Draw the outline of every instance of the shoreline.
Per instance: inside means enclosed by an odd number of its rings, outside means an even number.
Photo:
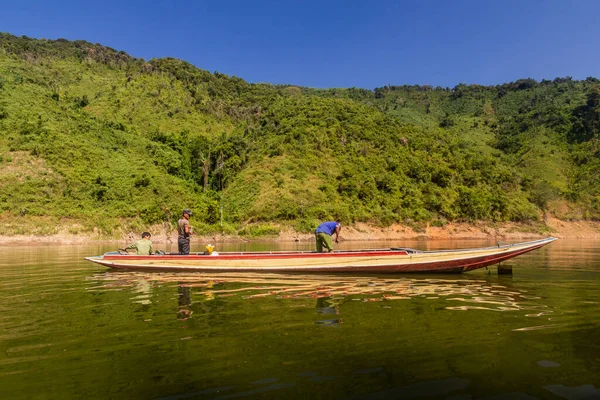
[[[410,240],[446,240],[491,239],[507,241],[525,241],[529,239],[537,239],[552,236],[562,239],[600,239],[600,221],[563,221],[553,218],[546,218],[544,223],[528,224],[506,223],[499,224],[481,223],[449,223],[443,226],[433,226],[429,224],[421,228],[416,228],[406,225],[395,224],[388,227],[378,227],[368,224],[360,223],[350,226],[343,226],[339,236],[341,241],[387,241]],[[120,238],[110,238],[102,237],[96,234],[73,234],[65,233],[41,236],[35,235],[0,235],[0,245],[70,244],[101,243],[129,243],[139,239],[139,234],[131,231]],[[313,241],[315,236],[311,233],[299,233],[287,228],[283,228],[279,235],[250,238],[236,235],[198,235],[194,237],[194,241],[214,243],[269,242],[267,241],[280,242],[293,241],[298,242]],[[159,232],[151,237],[154,244],[172,244],[177,242],[177,232],[166,233],[163,229],[155,229]]]

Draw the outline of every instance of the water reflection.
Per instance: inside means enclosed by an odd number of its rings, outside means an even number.
[[[191,287],[179,284],[178,287],[178,304],[179,308],[177,314],[177,319],[185,320],[192,316],[193,311],[190,308],[192,303],[191,296]]]
[[[154,287],[172,285],[177,287],[178,301],[178,318],[187,319],[192,317],[193,312],[190,308],[193,302],[206,302],[234,297],[250,301],[261,298],[270,297],[278,299],[302,299],[315,298],[315,312],[324,315],[340,315],[340,305],[348,301],[371,302],[381,302],[383,307],[392,307],[394,302],[418,299],[429,300],[444,300],[446,310],[458,311],[479,310],[498,312],[526,311],[525,317],[546,317],[552,314],[553,310],[541,303],[541,298],[513,287],[510,278],[491,281],[468,277],[451,279],[426,277],[416,278],[379,276],[297,275],[271,274],[197,274],[118,272],[110,271],[92,276],[89,280],[95,283],[87,290],[98,291],[128,288],[137,295],[132,300],[146,305],[152,301],[151,293]],[[518,330],[541,329],[555,325],[542,325],[534,327],[525,327]],[[330,324],[343,323],[341,318],[323,320]]]
[[[5,248],[0,263],[3,278],[0,283],[0,398],[23,399],[44,397],[51,387],[53,398],[90,397],[120,399],[143,398],[187,399],[206,398],[335,398],[540,399],[575,399],[598,398],[600,359],[598,348],[600,242],[578,242],[569,247],[562,240],[513,260],[514,276],[486,275],[484,270],[461,275],[359,276],[184,274],[112,272],[83,260],[84,256],[112,250],[115,246]],[[455,247],[447,242],[429,243],[430,249]],[[473,247],[481,244],[459,243],[456,247]],[[347,248],[364,247],[353,243],[341,243]],[[402,243],[408,247],[427,248],[418,244]]]

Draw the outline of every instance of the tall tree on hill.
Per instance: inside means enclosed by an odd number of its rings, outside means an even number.
[[[573,113],[574,121],[571,137],[575,142],[581,142],[589,140],[593,138],[600,138],[600,85],[596,85],[588,94],[586,104],[576,108]]]

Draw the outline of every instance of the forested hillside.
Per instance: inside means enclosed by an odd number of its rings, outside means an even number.
[[[203,233],[218,232],[252,235],[270,234],[287,225],[307,233],[321,220],[336,219],[349,224],[359,221],[379,225],[428,223],[442,225],[449,221],[538,221],[547,213],[562,219],[596,219],[600,218],[600,83],[595,77],[578,82],[567,77],[538,82],[529,78],[496,86],[463,85],[448,89],[423,86],[390,86],[371,90],[353,88],[320,90],[291,86],[247,83],[242,79],[201,70],[184,61],[169,58],[146,61],[103,46],[82,41],[42,40],[0,34],[0,225],[3,234],[35,233],[49,234],[66,227],[73,233],[94,231],[109,235],[175,221],[184,207],[193,208],[196,229]]]

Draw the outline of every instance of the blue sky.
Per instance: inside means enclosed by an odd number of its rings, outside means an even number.
[[[568,76],[578,80],[591,76],[600,77],[600,1],[588,0],[487,0],[355,1],[349,0],[255,1],[109,0],[92,2],[76,1],[33,0],[24,2],[2,0],[0,6],[0,31],[37,38],[83,40],[102,44],[147,60],[166,56],[183,59],[203,69],[240,77],[250,82],[265,82],[323,88],[332,87],[357,87],[370,89],[387,85],[415,84],[453,87],[459,83],[493,85],[530,77],[537,80]]]

